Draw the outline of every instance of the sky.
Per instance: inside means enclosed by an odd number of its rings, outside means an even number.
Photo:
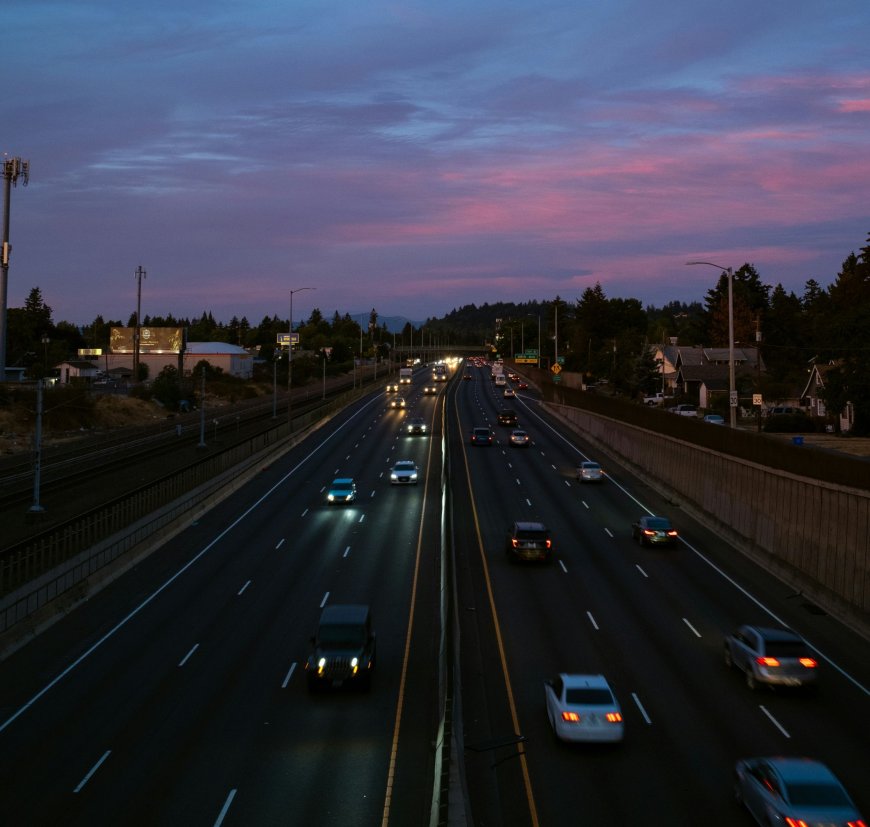
[[[141,289],[141,314],[196,318],[208,311],[219,321],[289,317],[292,292],[294,318],[375,311],[381,316],[438,317],[467,304],[578,299],[599,282],[607,298],[637,298],[646,306],[703,300],[720,276],[714,267],[684,265],[702,259],[723,268],[754,264],[763,282],[802,295],[808,279],[830,286],[848,255],[868,243],[870,163],[870,4],[865,0],[595,0],[394,0],[150,0],[4,0],[0,153],[30,162],[29,182],[10,188],[8,307],[20,307],[37,286],[55,321],[129,320]]]

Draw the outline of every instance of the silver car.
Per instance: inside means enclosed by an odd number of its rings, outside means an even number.
[[[397,485],[408,484],[412,484],[416,485],[418,481],[418,469],[415,463],[410,460],[400,460],[395,463],[390,472],[390,478],[391,484]]]
[[[824,825],[828,827],[845,827],[849,825],[864,825],[863,820],[842,784],[824,764],[809,758],[765,757],[739,760],[735,767],[734,793],[738,801],[742,802],[760,825]]]
[[[738,668],[744,672],[747,686],[753,690],[760,684],[798,687],[812,683],[817,679],[818,663],[811,649],[801,637],[789,630],[745,625],[724,639],[724,659],[726,666]]]
[[[604,476],[603,471],[599,463],[591,461],[585,461],[580,464],[576,470],[576,477],[579,482],[600,482],[604,480]]]
[[[545,682],[545,693],[548,719],[556,737],[563,741],[580,742],[617,742],[623,739],[624,730],[623,719],[620,707],[604,675],[561,674]]]

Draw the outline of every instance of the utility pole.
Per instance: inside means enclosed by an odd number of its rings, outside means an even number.
[[[134,384],[138,384],[139,379],[140,341],[141,317],[141,287],[142,279],[146,277],[146,273],[140,264],[136,271],[135,276],[138,280],[137,302],[136,323],[134,334],[134,356],[133,379]]]
[[[16,185],[20,176],[25,187],[29,180],[29,161],[23,161],[19,158],[8,158],[4,156],[3,161],[4,195],[4,212],[2,246],[0,253],[0,382],[5,382],[6,378],[7,305],[9,260],[11,252],[11,246],[9,242],[11,185]]]

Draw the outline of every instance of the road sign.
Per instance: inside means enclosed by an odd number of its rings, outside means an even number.
[[[550,369],[552,373],[556,376],[560,373],[562,369],[560,364],[557,363],[552,365]]]
[[[552,378],[554,383],[559,384],[557,383],[561,382],[561,377],[558,373],[554,373]]]
[[[298,346],[299,342],[299,335],[298,331],[293,333],[277,333],[277,344],[281,346],[287,346],[292,341],[293,346]]]
[[[757,406],[759,407],[763,405],[763,401],[762,394],[753,394],[753,398],[752,402],[753,406]]]
[[[729,401],[730,403],[730,407],[734,408],[738,407],[739,402],[738,401],[738,395],[737,391],[730,391],[730,397]]]

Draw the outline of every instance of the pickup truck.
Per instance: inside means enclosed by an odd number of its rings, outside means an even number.
[[[644,397],[644,404],[650,406],[655,406],[663,404],[668,397],[662,392],[657,392],[657,393]]]

